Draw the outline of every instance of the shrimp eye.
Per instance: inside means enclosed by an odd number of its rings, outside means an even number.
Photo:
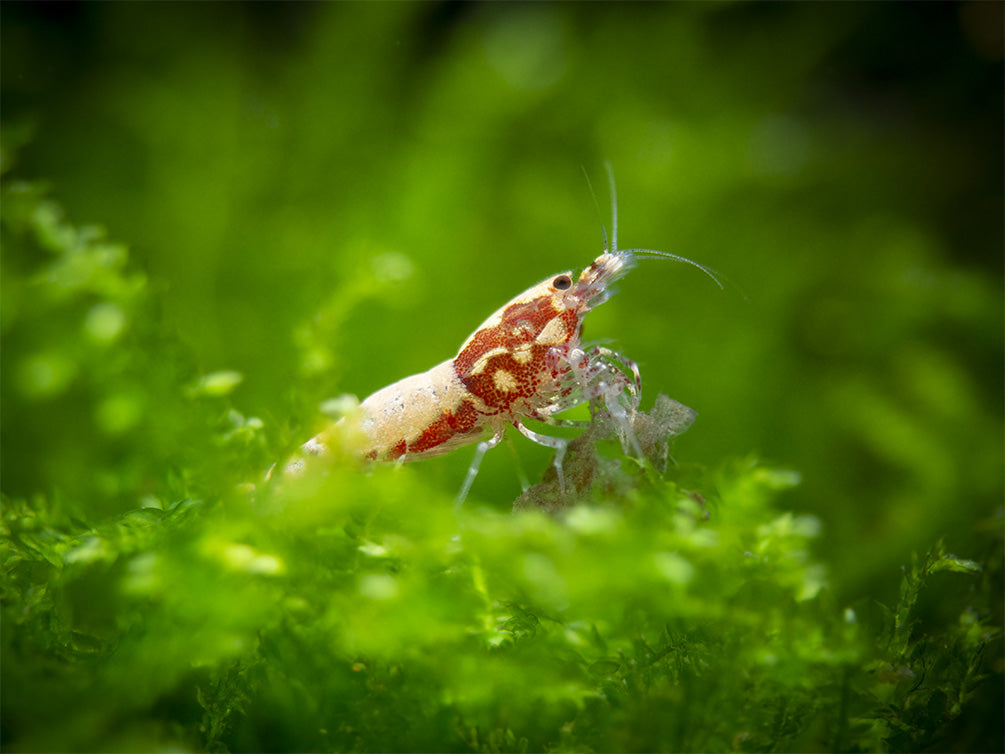
[[[570,276],[566,275],[560,275],[554,279],[553,284],[554,287],[559,290],[566,290],[571,287],[572,283]]]

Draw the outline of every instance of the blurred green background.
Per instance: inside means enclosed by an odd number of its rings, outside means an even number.
[[[923,5],[684,4],[511,6],[451,4],[79,4],[6,5],[3,16],[3,110],[7,124],[28,118],[36,132],[19,156],[18,175],[45,180],[75,223],[98,223],[126,245],[155,292],[159,324],[184,345],[195,371],[238,370],[245,379],[234,399],[240,410],[291,427],[283,440],[294,444],[319,428],[319,403],[340,393],[367,393],[449,357],[486,314],[553,271],[584,267],[600,250],[600,222],[581,170],[590,173],[608,226],[603,162],[612,162],[620,188],[620,244],[678,252],[715,268],[736,284],[722,294],[694,269],[650,262],[621,283],[622,294],[590,316],[586,335],[607,340],[641,365],[649,401],[662,391],[698,410],[699,420],[675,449],[678,461],[708,464],[750,453],[798,469],[805,479],[796,506],[822,516],[830,556],[861,578],[945,533],[962,547],[978,522],[999,512],[1002,493],[1002,127],[1001,6],[983,3]],[[65,434],[86,455],[92,428],[55,400],[41,400],[4,427],[4,487],[11,494],[59,485],[60,473],[37,450]],[[511,456],[499,450],[486,459],[474,495],[504,506],[519,492]],[[462,452],[423,464],[447,489],[457,485],[471,454]],[[519,443],[525,467],[534,475],[548,463],[545,451]],[[157,428],[138,422],[132,441],[159,446]],[[24,397],[5,385],[7,412]],[[377,295],[367,295],[366,278],[384,280]],[[5,348],[6,367],[23,355]]]
[[[942,536],[957,554],[978,559],[1001,550],[1003,478],[1003,223],[1002,4],[973,2],[929,4],[321,4],[3,4],[1,93],[6,137],[25,146],[3,155],[8,176],[43,181],[74,224],[99,224],[126,247],[143,303],[118,290],[128,321],[123,337],[164,344],[145,362],[114,366],[116,349],[80,352],[72,336],[33,327],[31,289],[16,282],[31,260],[5,257],[2,490],[9,496],[61,493],[92,515],[116,514],[174,483],[164,469],[231,466],[229,482],[280,457],[323,425],[322,402],[343,393],[365,394],[449,357],[482,319],[515,294],[556,271],[585,266],[601,249],[601,222],[610,226],[603,162],[612,162],[619,189],[619,244],[667,250],[707,264],[732,282],[721,292],[692,267],[651,262],[621,281],[621,294],[589,316],[585,330],[640,363],[648,405],[659,391],[696,409],[700,418],[674,448],[680,464],[713,467],[750,455],[799,471],[803,480],[785,504],[823,520],[816,553],[833,571],[841,599],[895,598],[898,567]],[[195,430],[178,387],[224,369],[244,375],[230,398],[240,417],[260,417],[265,429],[238,462]],[[471,496],[504,511],[520,491],[510,453],[488,454]],[[472,455],[461,451],[416,467],[430,485],[453,492]],[[85,309],[65,316],[84,318],[95,343],[118,338],[118,311]],[[533,477],[548,467],[548,453],[517,439],[522,464]],[[88,358],[110,371],[104,387],[76,379]],[[583,168],[592,180],[603,217],[598,217]]]

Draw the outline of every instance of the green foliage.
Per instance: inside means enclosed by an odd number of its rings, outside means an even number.
[[[1002,751],[1003,674],[1001,63],[1001,5],[790,4],[2,4],[0,173],[1,525],[0,744],[4,750],[739,751]],[[339,461],[295,483],[264,482],[266,470],[363,394],[447,358],[486,314],[545,275],[587,264],[599,249],[598,223],[579,166],[598,184],[610,159],[621,189],[619,243],[684,253],[736,282],[724,295],[686,266],[642,264],[587,321],[587,337],[608,339],[641,365],[647,404],[661,392],[698,410],[665,476],[587,438],[566,461],[580,504],[545,514],[557,497],[546,452],[520,443],[516,453],[540,483],[521,498],[511,456],[489,453],[464,509],[451,508],[470,453],[366,473]]]
[[[821,522],[778,508],[778,494],[798,483],[798,475],[747,461],[692,476],[692,493],[656,476],[628,494],[565,509],[557,518],[531,510],[509,514],[472,505],[455,513],[445,493],[429,488],[413,469],[379,468],[366,476],[350,465],[322,467],[300,479],[214,488],[180,470],[183,486],[212,495],[204,500],[144,498],[143,507],[102,518],[79,497],[98,493],[84,484],[69,497],[51,492],[5,499],[3,523],[3,704],[5,747],[17,750],[125,750],[180,746],[201,750],[537,751],[542,750],[915,750],[938,746],[992,671],[986,651],[1000,664],[1000,629],[990,624],[986,583],[951,614],[922,626],[919,604],[939,574],[966,581],[983,576],[982,566],[936,549],[905,571],[899,603],[863,620],[856,609],[835,603],[826,568],[811,553]],[[143,283],[124,263],[124,251],[58,219],[58,209],[33,186],[14,184],[5,203],[5,251],[35,243],[47,251],[33,271],[28,254],[4,265],[36,289],[32,307],[16,308],[8,331],[53,329],[35,352],[59,353],[75,312],[88,333],[112,330],[93,325],[94,311],[117,305],[123,323],[142,304]],[[109,337],[84,338],[65,384],[11,379],[27,401],[70,389],[77,379],[93,386],[95,406],[119,389],[134,364],[154,359],[140,333],[121,365],[102,357]],[[231,412],[233,427],[208,419],[191,445],[215,454],[214,468],[225,468],[228,446],[249,447],[267,427]],[[215,417],[241,375],[224,372],[174,384],[177,405],[198,407]],[[117,462],[125,469],[148,462],[137,448]]]

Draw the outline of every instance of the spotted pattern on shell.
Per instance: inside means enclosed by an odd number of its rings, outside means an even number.
[[[467,341],[453,362],[458,377],[470,393],[480,399],[489,410],[506,411],[519,399],[529,399],[537,393],[544,380],[553,376],[555,371],[546,368],[545,361],[549,348],[568,342],[577,332],[579,323],[576,310],[557,308],[552,296],[545,295],[524,301],[517,301],[506,307],[490,325],[479,330]]]
[[[437,446],[454,436],[466,434],[475,430],[478,419],[478,412],[472,400],[465,400],[454,410],[445,410],[441,413],[439,418],[429,425],[415,441],[408,445],[408,451],[412,453],[419,453]]]

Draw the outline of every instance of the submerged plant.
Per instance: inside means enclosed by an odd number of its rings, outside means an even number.
[[[612,440],[618,441],[627,455],[636,450],[637,456],[628,461],[642,468],[662,473],[667,471],[670,440],[686,431],[695,419],[695,411],[661,393],[648,413],[631,406],[622,407],[626,414],[619,420],[614,420],[607,409],[594,403],[592,420],[582,434],[570,441],[563,463],[564,479],[559,479],[555,464],[547,470],[541,483],[525,490],[514,503],[514,510],[538,508],[553,511],[590,501],[596,495],[616,498],[623,497],[637,484],[638,474],[633,476],[622,469],[622,460],[603,456],[597,445]]]
[[[1001,675],[1001,634],[993,619],[993,588],[1000,583],[1000,548],[978,562],[951,556],[940,545],[906,569],[897,605],[839,603],[833,574],[814,552],[823,531],[819,519],[792,511],[799,474],[751,460],[730,461],[713,470],[672,468],[665,474],[667,439],[687,429],[694,413],[664,396],[629,419],[645,464],[619,454],[621,424],[597,415],[585,434],[571,441],[561,488],[552,469],[505,514],[470,501],[455,512],[451,492],[428,486],[416,469],[385,466],[366,474],[341,459],[281,485],[248,486],[277,454],[287,430],[238,410],[231,400],[241,376],[227,369],[204,374],[180,358],[165,367],[163,355],[184,350],[148,324],[152,303],[143,277],[130,268],[124,248],[66,223],[36,185],[12,184],[4,188],[3,253],[5,297],[4,428],[5,472],[2,529],[2,740],[5,750],[131,750],[178,747],[194,750],[543,751],[908,750],[949,748],[960,723]],[[67,409],[97,442],[51,432],[48,444],[27,430],[35,421],[50,429]]]

